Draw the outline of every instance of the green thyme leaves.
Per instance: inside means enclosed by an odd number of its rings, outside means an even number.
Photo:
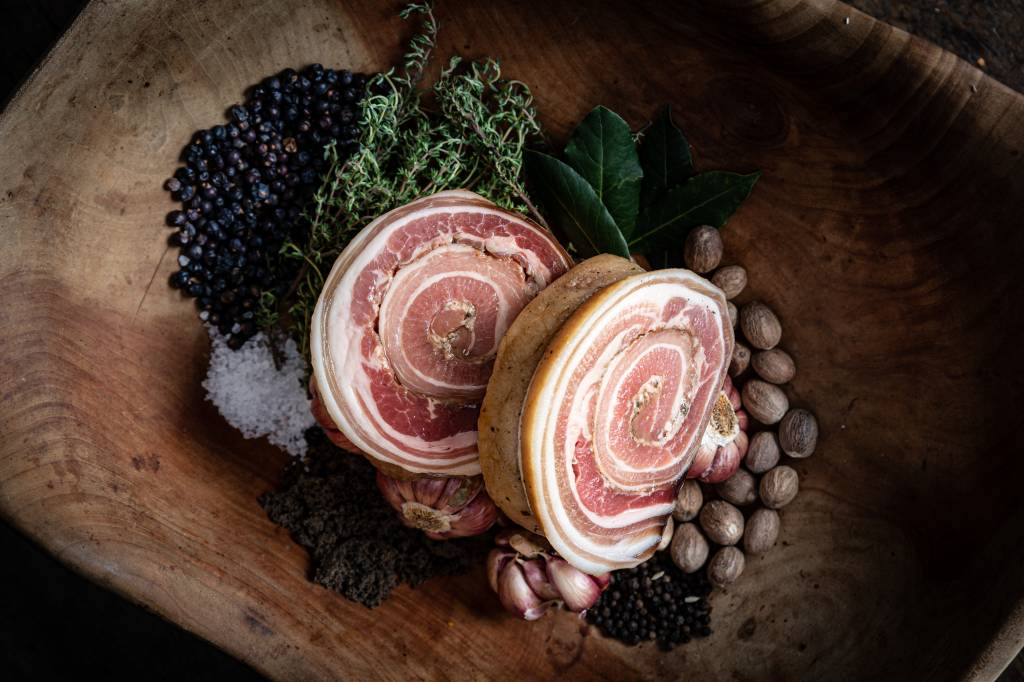
[[[532,96],[526,84],[503,78],[497,60],[466,61],[452,56],[432,87],[422,82],[435,49],[438,24],[429,3],[416,3],[401,11],[403,19],[420,18],[422,28],[412,39],[400,65],[370,79],[362,105],[360,148],[343,163],[332,146],[327,149],[328,168],[309,215],[309,233],[284,245],[284,255],[302,262],[299,275],[287,292],[266,294],[261,301],[259,320],[264,328],[278,327],[296,337],[307,352],[309,323],[326,275],[343,248],[370,220],[422,196],[448,189],[467,188],[505,208],[529,214],[536,222],[545,223],[526,192],[523,169],[526,147],[538,139],[541,131]]]

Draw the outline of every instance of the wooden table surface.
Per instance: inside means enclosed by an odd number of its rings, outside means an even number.
[[[61,30],[62,24],[66,18],[66,4],[63,16],[58,6],[63,3],[27,3],[29,9],[20,17],[26,20],[20,23],[11,23],[6,27],[17,26],[19,39],[5,42],[5,56],[8,49],[12,55],[23,49],[26,55],[38,50],[39,45],[47,43],[57,31]],[[15,612],[0,624],[0,636],[8,632],[15,633],[26,629],[22,627],[15,627],[15,622],[22,624],[25,618],[36,619],[48,617],[55,618],[56,614],[38,613],[31,604],[24,604],[24,610]],[[185,641],[179,644],[182,648],[182,654],[169,657],[169,665],[175,659],[186,660],[192,656],[201,655],[193,652],[209,648],[205,643]],[[19,65],[18,59],[4,59],[2,74],[7,81],[5,86],[19,79],[23,73]],[[1020,660],[1005,673],[1005,679],[1024,679],[1024,665]],[[237,670],[225,669],[225,673],[241,675],[249,674],[247,669],[241,667]],[[59,576],[57,580],[74,582],[77,578]],[[55,653],[62,650],[58,643],[54,648]],[[35,24],[31,19],[33,14],[38,18]],[[131,662],[122,658],[126,666],[130,666]],[[22,548],[18,551],[28,552],[32,551]],[[81,614],[83,621],[89,614]],[[0,99],[5,91],[0,88]],[[123,650],[117,653],[123,658]],[[94,628],[82,628],[87,631]],[[67,616],[63,612],[60,617]],[[144,614],[141,619],[148,617]]]

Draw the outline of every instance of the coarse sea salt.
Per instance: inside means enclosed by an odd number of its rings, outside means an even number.
[[[289,339],[283,346],[284,363],[280,369],[276,367],[268,338],[262,333],[255,335],[238,350],[231,350],[227,344],[227,338],[219,334],[215,328],[209,328],[212,343],[210,362],[206,378],[203,383],[207,399],[215,405],[224,418],[247,438],[267,437],[269,442],[295,456],[305,456],[307,446],[303,433],[314,424],[302,380],[307,371],[307,364],[293,340]]]

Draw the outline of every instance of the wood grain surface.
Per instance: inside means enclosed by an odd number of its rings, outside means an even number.
[[[1024,100],[962,61],[836,2],[790,0],[664,3],[440,2],[442,52],[500,56],[508,74],[532,85],[546,125],[557,141],[595,103],[607,104],[639,127],[667,99],[686,128],[701,168],[761,169],[765,176],[725,231],[728,258],[749,268],[751,295],[772,302],[784,322],[783,344],[800,366],[790,398],[818,413],[823,434],[816,457],[798,463],[803,492],[783,513],[782,543],[763,559],[750,561],[743,580],[713,598],[715,636],[667,654],[608,641],[567,613],[529,624],[506,617],[489,594],[482,572],[399,591],[373,612],[307,582],[308,557],[265,518],[255,498],[274,485],[284,457],[263,443],[243,441],[201,397],[208,343],[191,306],[165,285],[174,265],[162,216],[173,207],[162,187],[191,131],[218,122],[247,85],[285,66],[313,62],[375,71],[394,62],[409,31],[390,2],[318,0],[92,3],[0,118],[0,434],[0,514],[76,569],[221,646],[271,677],[283,679],[715,678],[752,679],[990,679],[1024,643],[1024,516],[1015,406],[1024,395],[1019,347],[1024,316],[1018,262],[1024,246]]]

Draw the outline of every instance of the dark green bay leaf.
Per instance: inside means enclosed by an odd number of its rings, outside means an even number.
[[[680,249],[687,233],[691,228],[701,225],[710,225],[720,229],[747,197],[760,176],[760,171],[745,175],[722,171],[710,171],[694,176],[681,185],[668,191],[663,198],[640,214],[635,237],[629,241],[630,245],[662,243],[668,238],[678,243]]]
[[[690,148],[685,136],[672,122],[670,106],[666,105],[661,114],[651,125],[644,135],[639,154],[643,172],[643,179],[640,200],[642,208],[647,208],[660,199],[666,191],[681,184],[694,174],[694,170]]]
[[[565,155],[569,163],[591,186],[627,240],[634,228],[639,207],[640,186],[643,172],[629,126],[620,116],[602,105],[594,108],[573,132],[565,149]]]
[[[583,177],[567,164],[549,155],[534,151],[527,151],[527,169],[537,194],[548,211],[548,216],[576,248],[581,256],[587,257],[601,253],[609,253],[629,258],[629,249],[627,243],[612,217],[591,186]]]

